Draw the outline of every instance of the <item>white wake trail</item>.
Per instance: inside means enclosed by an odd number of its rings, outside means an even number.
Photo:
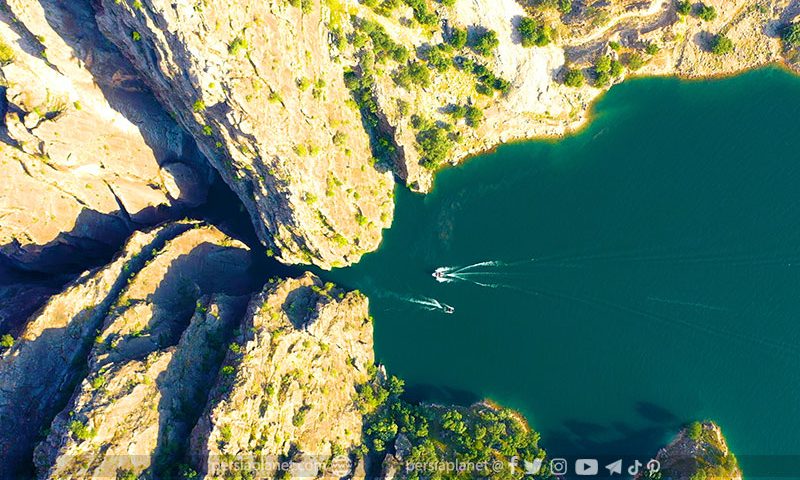
[[[646,299],[651,301],[668,304],[675,305],[691,307],[715,311],[728,311],[728,309],[698,302],[692,302],[676,300],[658,297],[650,296]]]

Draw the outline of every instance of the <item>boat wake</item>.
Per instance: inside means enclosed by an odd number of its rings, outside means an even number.
[[[754,343],[773,350],[795,355],[800,354],[800,348],[796,345],[774,339],[759,336],[753,333],[738,332],[704,322],[693,322],[680,317],[675,318],[648,311],[636,306],[620,304],[598,298],[577,295],[536,287],[533,284],[532,272],[519,272],[513,268],[524,264],[539,263],[554,266],[553,261],[573,263],[577,261],[618,260],[643,261],[676,261],[680,263],[722,263],[730,266],[776,264],[789,264],[786,258],[769,258],[754,256],[740,256],[716,257],[712,256],[696,257],[663,256],[586,255],[570,258],[535,258],[514,262],[505,262],[496,260],[480,262],[463,267],[441,267],[436,269],[433,274],[437,281],[446,283],[459,282],[467,283],[480,287],[496,289],[502,288],[553,300],[579,303],[593,308],[636,316],[674,327],[679,327],[747,343]],[[686,307],[713,312],[728,312],[730,309],[698,302],[684,301],[648,295],[647,301]]]

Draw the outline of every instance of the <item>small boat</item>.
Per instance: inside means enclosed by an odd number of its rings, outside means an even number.
[[[454,308],[451,306],[445,304],[443,307],[443,309],[444,313],[449,314],[455,313],[454,312]]]
[[[432,274],[432,276],[438,280],[444,280],[445,278],[445,274],[444,270],[440,269],[436,269]]]

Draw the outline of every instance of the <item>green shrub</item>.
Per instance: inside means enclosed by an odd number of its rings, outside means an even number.
[[[439,72],[446,72],[452,65],[452,59],[443,51],[444,49],[439,46],[433,46],[427,53],[428,61],[431,67],[435,68]]]
[[[495,48],[499,45],[499,41],[496,32],[492,30],[484,29],[476,33],[472,45],[473,50],[484,56],[490,56]]]
[[[347,138],[347,134],[341,131],[337,131],[332,138],[332,143],[333,141],[334,145],[340,146],[346,142]]]
[[[7,349],[12,347],[14,344],[14,338],[9,334],[4,334],[0,339],[0,347],[5,348]]]
[[[688,427],[687,431],[688,437],[692,440],[696,442],[700,440],[702,436],[703,431],[703,427],[701,423],[697,421],[691,423]]]
[[[436,15],[428,11],[426,0],[404,0],[404,2],[413,9],[414,17],[420,24],[427,25],[434,25],[438,20]]]
[[[467,124],[474,128],[480,125],[484,118],[483,112],[478,108],[474,106],[468,106],[464,116],[466,120]]]
[[[609,73],[611,69],[612,59],[608,56],[602,55],[596,59],[594,68],[596,73]]]
[[[610,71],[609,72],[612,77],[617,77],[621,76],[624,72],[624,68],[621,62],[617,60],[613,60],[611,63]]]
[[[454,143],[450,138],[448,132],[443,128],[436,126],[432,126],[419,132],[416,137],[417,143],[422,153],[422,163],[426,168],[433,169],[438,168],[447,158],[451,153]]]
[[[627,66],[632,70],[637,70],[643,67],[645,62],[643,56],[637,52],[633,52],[628,55],[626,59],[627,61]]]
[[[570,87],[575,87],[575,88],[583,86],[585,82],[585,79],[581,70],[579,69],[573,69],[571,68],[566,71],[564,79],[564,84]]]
[[[228,53],[231,55],[238,55],[239,52],[248,48],[248,44],[246,40],[241,37],[237,36],[228,46]]]
[[[199,113],[205,110],[207,108],[202,100],[198,99],[193,103],[193,107],[192,108],[194,113]]]
[[[417,85],[424,87],[430,86],[430,72],[421,62],[415,61],[408,64],[408,70],[409,76],[412,82]]]
[[[461,49],[466,45],[467,41],[467,33],[466,29],[462,29],[455,27],[453,27],[447,40],[450,45],[457,49]]]
[[[717,55],[724,55],[729,53],[733,51],[734,47],[732,40],[726,36],[722,34],[717,34],[713,39],[711,45],[711,52]]]
[[[72,420],[69,425],[69,429],[72,434],[78,439],[84,441],[88,440],[96,436],[96,432],[92,429],[88,427],[78,420]]]
[[[800,47],[800,23],[796,23],[790,25],[786,27],[782,35],[782,38],[785,44],[790,47]]]
[[[393,40],[379,23],[365,19],[357,18],[354,23],[360,33],[365,34],[372,41],[375,60],[379,63],[383,63],[385,60],[390,58],[400,63],[406,62],[409,57],[409,53],[407,49]]]
[[[0,65],[4,66],[9,64],[13,62],[15,58],[15,54],[12,48],[4,41],[0,38]]]
[[[713,21],[717,16],[716,8],[712,6],[708,6],[703,3],[701,3],[698,9],[698,17],[705,21]]]
[[[646,46],[645,51],[648,55],[654,55],[659,52],[660,48],[658,45],[653,42],[651,42]]]
[[[521,19],[518,28],[521,38],[521,43],[523,47],[544,46],[552,42],[552,29],[544,24],[543,22],[527,17]]]
[[[611,75],[607,72],[598,72],[595,77],[594,85],[597,87],[604,87],[609,85],[611,81]]]
[[[690,14],[692,10],[692,5],[690,0],[680,0],[677,2],[676,9],[677,13],[685,16]]]
[[[116,474],[116,480],[136,480],[139,478],[133,471],[125,469],[121,470],[118,470]]]

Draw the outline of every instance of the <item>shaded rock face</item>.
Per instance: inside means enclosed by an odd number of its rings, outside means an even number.
[[[0,14],[0,42],[11,52],[0,66],[3,104],[0,132],[0,164],[6,177],[0,186],[0,252],[19,268],[46,271],[80,267],[100,251],[112,253],[133,230],[176,216],[180,208],[201,203],[211,174],[189,137],[164,112],[117,49],[99,33],[88,1],[26,0],[7,0]],[[180,178],[191,178],[191,186],[184,180],[178,196],[174,195],[175,161],[184,171]]]
[[[107,420],[102,428],[103,434],[119,435],[115,428],[126,429],[129,425],[106,419],[100,411],[98,419],[86,413],[87,395],[99,395],[96,379],[107,371],[119,372],[120,376],[151,375],[157,381],[162,372],[148,363],[147,358],[162,366],[172,366],[176,360],[164,360],[152,355],[178,343],[197,306],[196,300],[213,293],[240,295],[252,288],[245,274],[251,260],[245,246],[229,238],[214,228],[191,222],[167,224],[147,233],[138,232],[131,237],[118,257],[105,267],[85,273],[48,301],[30,320],[11,348],[0,359],[0,419],[7,427],[0,431],[0,477],[9,478],[30,464],[31,452],[40,433],[46,429],[88,367],[90,378],[79,386],[68,407],[54,422],[51,435],[37,457],[43,477],[52,461],[59,465],[54,471],[71,471],[77,458],[86,458],[91,469],[105,464],[101,454],[92,448],[95,444],[73,441],[91,439],[89,432],[99,432],[95,425]],[[109,397],[100,397],[97,402],[108,405]],[[83,422],[84,430],[80,430],[73,420]],[[172,399],[173,393],[158,392]],[[133,398],[121,393],[120,398]],[[179,383],[170,387],[181,388]]]
[[[697,478],[702,478],[726,480],[742,480],[742,473],[735,456],[729,449],[720,427],[713,422],[696,422],[681,430],[672,442],[658,452],[656,459],[660,462],[661,478],[667,479],[686,480]],[[645,473],[637,477],[643,479],[649,478]]]
[[[324,464],[332,457],[349,451],[361,441],[362,417],[354,404],[356,386],[368,380],[367,368],[373,364],[372,328],[368,315],[366,298],[358,292],[346,293],[322,282],[310,273],[301,278],[285,280],[268,287],[251,301],[241,332],[230,348],[218,381],[211,393],[208,406],[192,434],[191,453],[198,471],[209,474],[207,478],[224,478],[238,470],[234,461],[253,462],[263,458],[264,471],[256,472],[258,477],[270,477],[276,473],[269,461],[291,459],[298,467],[306,461],[324,471]],[[293,476],[306,475],[316,476],[317,472],[295,472]]]
[[[203,151],[245,205],[261,239],[280,260],[287,263],[312,263],[327,268],[355,263],[363,253],[378,248],[382,229],[390,224],[393,210],[391,173],[375,167],[359,111],[346,103],[351,94],[344,86],[340,53],[330,43],[331,9],[314,0],[304,12],[284,1],[223,1],[201,8],[192,0],[144,0],[138,3],[96,0],[99,28],[131,59],[163,104],[195,138]]]

